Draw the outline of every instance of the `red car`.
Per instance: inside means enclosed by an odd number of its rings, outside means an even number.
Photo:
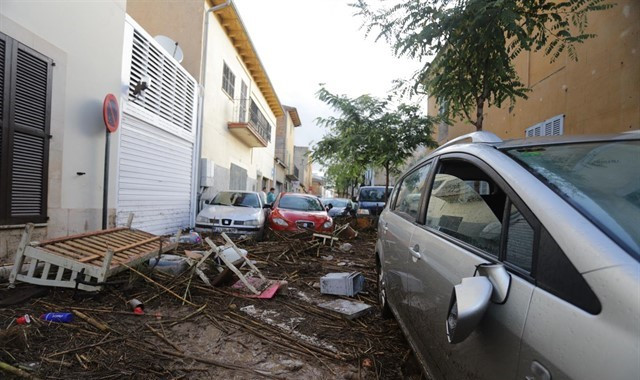
[[[330,232],[334,229],[333,221],[318,198],[311,195],[296,193],[280,193],[273,204],[271,212],[268,218],[270,228],[279,231],[296,231],[305,229],[309,229],[318,232]]]

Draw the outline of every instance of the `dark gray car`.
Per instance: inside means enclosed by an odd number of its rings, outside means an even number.
[[[637,379],[640,373],[640,142],[640,133],[628,133],[617,136],[519,140],[504,142],[491,133],[477,132],[446,144],[402,176],[380,218],[376,252],[379,271],[380,301],[384,312],[396,317],[425,371],[432,377],[454,379]]]
[[[321,201],[324,206],[330,208],[328,212],[329,216],[333,217],[342,216],[346,216],[355,214],[354,204],[351,200],[344,198],[322,198]]]

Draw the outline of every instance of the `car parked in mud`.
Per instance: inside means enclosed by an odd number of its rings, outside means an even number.
[[[263,238],[266,216],[265,206],[258,192],[240,191],[220,191],[212,200],[204,200],[205,207],[199,213],[196,219],[196,231],[203,232],[225,233],[228,235],[245,235],[252,236],[258,239]]]
[[[377,216],[384,208],[389,195],[392,191],[393,187],[389,185],[387,196],[385,198],[385,186],[362,186],[359,190],[357,200],[357,215],[366,215]]]
[[[379,219],[376,249],[379,296],[383,314],[395,316],[429,378],[443,379],[632,379],[640,374],[640,208],[640,131],[611,136],[588,136],[532,138],[504,142],[489,132],[478,132],[455,139],[436,150],[401,176],[389,201]]]
[[[352,201],[348,199],[344,198],[321,198],[322,204],[328,209],[328,213],[331,217],[355,215],[356,210],[354,205]]]
[[[310,230],[317,232],[332,232],[334,227],[332,218],[328,214],[323,205],[318,197],[311,195],[296,193],[280,193],[274,202],[268,219],[270,228],[277,231],[287,231]]]

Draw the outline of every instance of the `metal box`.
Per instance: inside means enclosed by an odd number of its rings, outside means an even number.
[[[340,295],[353,296],[364,289],[364,284],[365,280],[363,275],[359,272],[353,272],[349,273],[330,273],[324,276],[320,280],[321,293],[326,294]]]
[[[206,187],[210,187],[214,185],[214,162],[211,160],[205,158],[201,158],[200,163],[200,186]]]

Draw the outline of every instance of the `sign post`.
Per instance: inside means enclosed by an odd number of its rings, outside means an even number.
[[[108,191],[109,169],[110,143],[110,135],[118,130],[119,122],[119,105],[116,97],[112,94],[107,94],[103,103],[103,118],[106,128],[105,155],[104,173],[103,194],[103,202],[102,225],[103,230],[107,228],[108,206]]]

